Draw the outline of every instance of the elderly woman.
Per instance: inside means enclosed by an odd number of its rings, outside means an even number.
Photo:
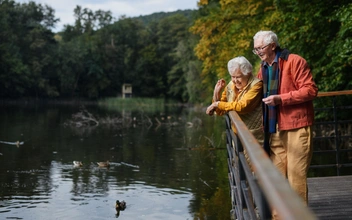
[[[226,83],[224,79],[219,79],[215,86],[213,97],[213,103],[206,109],[206,114],[213,115],[214,111],[219,115],[222,115],[230,111],[236,111],[257,140],[261,145],[263,142],[262,115],[262,109],[261,105],[262,101],[263,85],[262,81],[252,75],[252,65],[245,57],[241,56],[229,60],[228,64],[228,70],[232,80],[225,86]]]

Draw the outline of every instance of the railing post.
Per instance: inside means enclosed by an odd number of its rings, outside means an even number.
[[[338,177],[340,174],[340,156],[339,141],[340,137],[339,136],[338,127],[338,123],[336,105],[336,96],[332,96],[333,106],[334,125],[335,136],[335,140],[336,152],[336,170]]]
[[[352,163],[348,162],[344,162],[343,157],[343,153],[351,153],[352,149],[344,149],[344,143],[343,138],[348,138],[352,137],[351,135],[343,135],[343,130],[339,125],[346,123],[351,123],[352,121],[348,117],[346,121],[346,119],[338,118],[338,111],[344,109],[351,109],[352,106],[337,106],[338,98],[343,95],[352,95],[352,90],[345,90],[341,91],[319,92],[317,97],[319,98],[323,97],[327,97],[331,98],[332,106],[321,108],[315,108],[315,115],[320,111],[326,111],[328,110],[332,117],[328,117],[328,121],[322,121],[314,123],[317,124],[333,126],[333,129],[331,133],[325,133],[312,139],[319,140],[332,140],[331,145],[335,146],[327,146],[332,148],[331,149],[315,150],[314,153],[328,153],[335,152],[335,161],[328,164],[311,165],[310,168],[336,168],[336,175],[339,176],[341,175],[341,167],[351,167]],[[349,104],[348,102],[344,104]]]
[[[231,208],[232,208],[230,212],[231,214],[231,219],[236,220],[234,219],[238,219],[237,215],[238,215],[236,208],[237,203],[236,196],[236,192],[237,188],[236,187],[234,174],[235,172],[233,168],[234,168],[234,150],[230,131],[231,127],[231,122],[229,118],[225,116],[225,122],[226,128],[225,126],[226,132],[226,144],[228,155],[228,164],[229,174],[228,172],[229,183],[231,202],[232,200]]]

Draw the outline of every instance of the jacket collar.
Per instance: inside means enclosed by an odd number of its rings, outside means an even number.
[[[276,52],[280,52],[281,53],[279,58],[280,60],[280,58],[285,60],[287,61],[290,54],[290,51],[289,50],[284,48],[285,49],[281,49],[279,46],[276,51]],[[261,65],[265,65],[264,66],[268,64],[264,61],[263,62],[262,60]]]
[[[278,48],[281,52],[280,58],[286,60],[287,61],[290,54],[290,51],[284,48],[285,49]]]

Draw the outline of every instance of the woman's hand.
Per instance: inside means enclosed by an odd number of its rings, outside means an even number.
[[[218,101],[219,99],[220,92],[222,91],[226,84],[226,81],[223,79],[219,79],[216,84],[214,90],[214,98],[213,96],[214,101]]]
[[[215,110],[217,107],[219,102],[215,102],[213,103],[209,106],[208,107],[206,111],[206,115],[207,114],[211,116],[213,115]]]

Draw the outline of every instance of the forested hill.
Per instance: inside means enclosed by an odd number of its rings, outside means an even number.
[[[96,99],[121,96],[122,86],[126,82],[133,84],[133,97],[161,97],[174,99],[184,102],[196,102],[200,100],[201,82],[199,78],[202,63],[195,57],[193,50],[198,39],[188,31],[192,23],[191,10],[155,14],[134,18],[122,17],[117,20],[113,18],[110,11],[95,11],[79,6],[73,9],[76,21],[71,25],[65,25],[64,29],[58,33],[52,33],[52,28],[57,21],[53,8],[33,2],[25,3],[17,3],[12,0],[0,0],[0,19],[2,27],[0,35],[0,98],[9,98],[14,99],[28,97],[51,99],[83,98]]]
[[[157,22],[165,18],[166,17],[171,16],[176,14],[180,14],[188,18],[189,19],[193,19],[193,15],[196,10],[176,10],[178,11],[168,12],[159,12],[148,15],[143,15],[137,17],[133,17],[141,21],[146,25],[147,25],[152,22]]]
[[[257,69],[260,59],[252,53],[253,36],[258,30],[269,29],[277,32],[282,47],[288,48],[291,52],[303,56],[312,68],[313,74],[320,91],[328,91],[352,89],[352,7],[350,0],[328,1],[313,0],[298,5],[296,1],[278,1],[200,0],[198,10],[188,10],[165,13],[161,12],[146,16],[113,18],[110,11],[96,11],[78,6],[73,9],[76,21],[71,25],[66,25],[61,32],[53,34],[52,30],[58,19],[55,16],[55,10],[49,6],[38,4],[34,2],[18,3],[12,0],[0,0],[0,98],[16,99],[26,97],[32,97],[49,99],[76,98],[100,99],[106,97],[117,97],[121,95],[121,88],[124,83],[132,83],[134,97],[162,97],[192,103],[210,103],[215,81],[220,78],[228,80],[227,65],[228,60],[236,56],[246,56]]]

